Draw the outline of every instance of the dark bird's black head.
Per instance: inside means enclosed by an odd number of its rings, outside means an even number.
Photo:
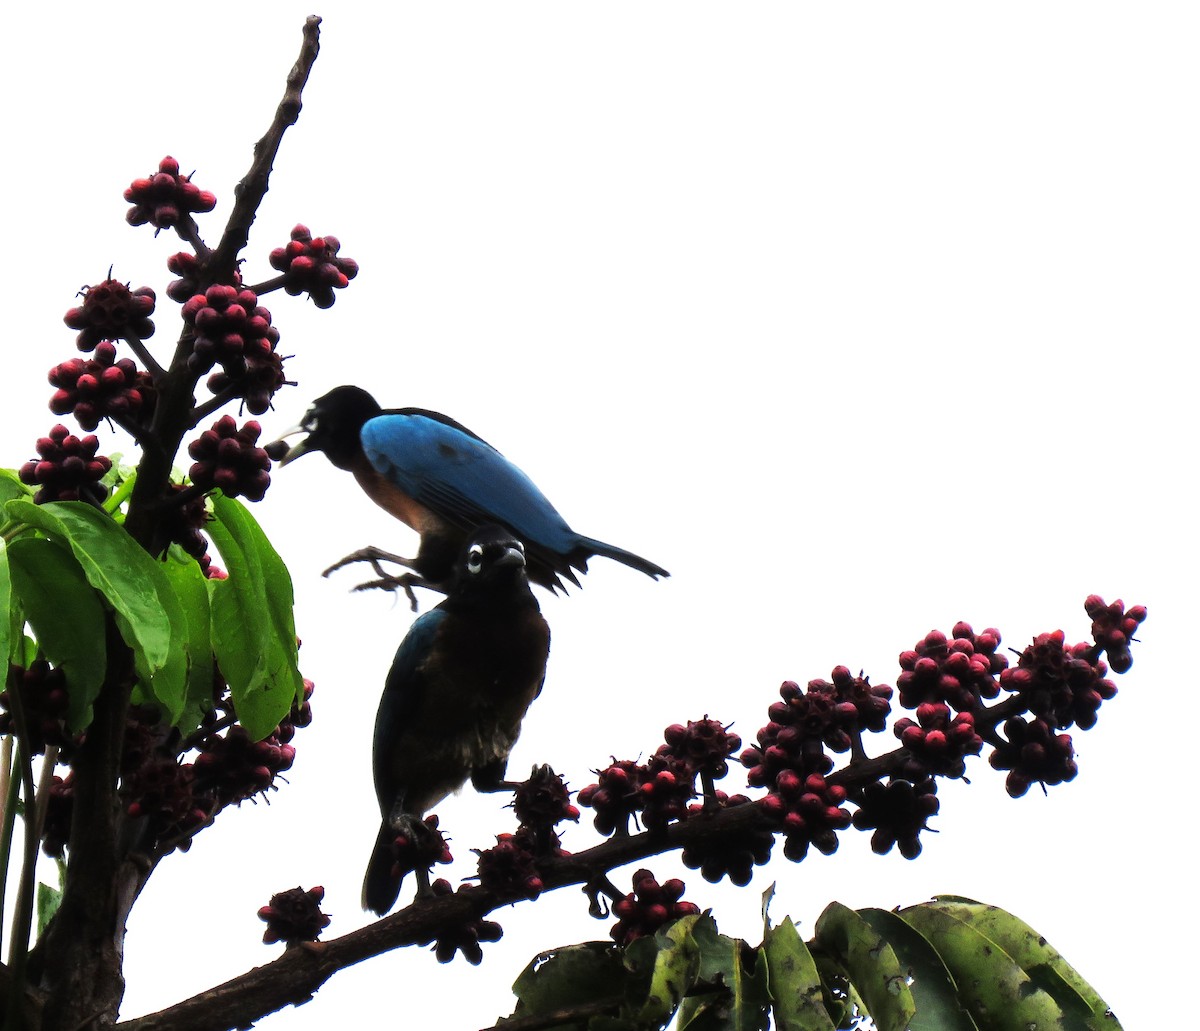
[[[515,586],[522,586],[528,590],[524,545],[509,531],[497,525],[487,525],[476,530],[468,540],[461,555],[456,571],[454,594],[472,594],[509,591]]]
[[[268,453],[274,457],[273,448],[278,452],[287,437],[304,432],[308,436],[286,450],[278,460],[281,466],[309,452],[322,451],[337,468],[349,469],[356,457],[362,453],[360,432],[366,422],[381,412],[381,407],[367,391],[355,386],[339,386],[313,402],[298,427],[288,431],[280,439],[267,446]]]

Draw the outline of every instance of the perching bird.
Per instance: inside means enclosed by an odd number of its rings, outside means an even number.
[[[470,778],[477,790],[490,791],[513,787],[503,781],[507,760],[527,709],[542,689],[551,634],[528,583],[524,547],[511,533],[493,524],[476,531],[464,550],[446,600],[414,622],[397,651],[379,705],[373,742],[373,771],[382,822],[363,884],[362,906],[382,916],[395,904],[403,875],[393,876],[394,859],[391,846],[399,833],[411,839],[427,832],[421,817]],[[417,869],[419,887],[428,890],[427,870]]]
[[[575,532],[527,476],[468,428],[439,413],[413,408],[384,411],[366,390],[342,385],[314,402],[299,426],[283,436],[304,432],[308,435],[281,455],[281,466],[311,451],[323,451],[335,466],[351,471],[370,498],[421,536],[417,557],[408,559],[372,548],[362,549],[329,568],[326,573],[354,561],[370,561],[384,579],[368,586],[404,586],[413,602],[412,585],[445,591],[464,540],[481,524],[502,524],[526,545],[528,579],[552,590],[563,588],[562,577],[579,586],[576,572],[586,572],[588,558],[597,555],[611,558],[655,578],[668,576],[667,570],[630,552]],[[417,575],[385,576],[377,563],[381,558],[407,567]],[[273,458],[280,453],[283,439],[267,446]]]

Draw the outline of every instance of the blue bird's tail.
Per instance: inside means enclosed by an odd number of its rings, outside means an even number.
[[[394,854],[391,846],[397,833],[390,829],[386,820],[381,825],[370,859],[364,879],[361,900],[362,908],[383,917],[395,905],[404,876],[393,877],[392,871],[395,864]]]
[[[587,558],[594,556],[600,556],[612,559],[656,579],[670,576],[669,572],[660,566],[629,551],[592,538],[581,537],[579,543],[571,553],[571,565],[586,572],[587,567]]]

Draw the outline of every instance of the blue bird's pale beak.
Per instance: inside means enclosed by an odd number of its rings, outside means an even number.
[[[308,432],[303,425],[298,425],[283,433],[280,438],[266,445],[265,450],[277,463],[281,467],[314,450],[307,437],[288,447],[286,439]],[[284,446],[286,449],[278,459],[274,458]]]

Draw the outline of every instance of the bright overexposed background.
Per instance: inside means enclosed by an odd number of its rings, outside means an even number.
[[[1013,802],[982,758],[968,765],[972,784],[943,784],[942,811],[918,861],[872,856],[866,836],[848,831],[836,856],[773,862],[742,892],[683,870],[689,900],[713,909],[723,932],[760,940],[759,893],[777,880],[776,916],[791,913],[807,936],[826,902],[892,907],[951,892],[1000,904],[1030,921],[1096,986],[1130,1030],[1155,1025],[1165,989],[1189,976],[1196,894],[1190,820],[1191,679],[1197,557],[1193,495],[1200,169],[1196,130],[1200,17],[1191,4],[398,3],[330,5],[299,124],[287,134],[245,258],[248,283],[271,275],[265,256],[297,222],[338,237],[363,272],[328,312],[278,293],[268,297],[293,380],[262,421],[265,441],[296,422],[312,398],[345,381],[369,387],[384,405],[440,409],[472,427],[525,469],[579,531],[631,548],[673,571],[664,583],[597,559],[582,591],[541,601],[554,635],[547,687],[528,717],[510,769],[548,761],[578,788],[607,760],[650,754],[667,724],[712,713],[752,739],[782,679],[809,680],[842,663],[894,683],[897,654],[934,627],[997,625],[1015,649],[1045,629],[1087,637],[1082,601],[1091,591],[1150,607],[1133,667],[1093,731],[1076,735],[1077,782]],[[5,172],[3,466],[19,466],[51,424],[45,371],[77,352],[61,318],[80,286],[113,275],[160,291],[156,351],[165,359],[179,329],[164,262],[181,242],[124,224],[123,188],[170,153],[221,201],[201,231],[213,243],[297,52],[306,5],[220,2],[201,5],[21,4],[7,11],[0,46]],[[385,594],[350,595],[355,574],[318,575],[333,560],[366,542],[411,552],[414,537],[356,493],[351,479],[316,455],[279,472],[256,514],[293,571],[304,674],[316,681],[315,723],[296,737],[297,764],[271,802],[230,811],[158,870],[129,922],[126,1017],[161,1008],[272,958],[255,911],[278,889],[324,884],[332,936],[363,925],[358,886],[378,820],[368,765],[378,690],[412,614]],[[513,1005],[508,985],[538,950],[607,934],[574,889],[496,913],[506,932],[477,969],[408,948],[339,974],[308,1005],[263,1020],[263,1028],[320,1028],[342,1019],[462,1029],[486,1027]],[[452,880],[474,873],[472,852],[515,823],[502,798],[467,791],[438,809],[455,851]],[[585,814],[564,840],[575,851],[597,841]],[[648,863],[661,878],[683,871],[674,857]]]

